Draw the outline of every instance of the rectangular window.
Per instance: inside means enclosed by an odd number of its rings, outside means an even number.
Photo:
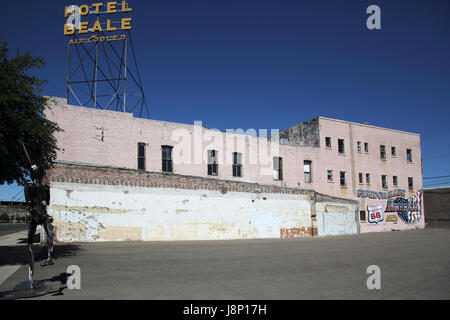
[[[392,157],[396,157],[396,148],[397,147],[393,146],[391,148],[391,153]]]
[[[385,145],[380,145],[380,158],[382,159],[386,159],[386,149]]]
[[[326,137],[325,140],[325,142],[326,148],[330,148],[332,147],[331,143],[331,139],[330,137]]]
[[[360,221],[366,221],[366,211],[360,211]]]
[[[397,176],[393,176],[393,184],[394,186],[398,186],[398,180]]]
[[[215,150],[208,150],[208,168],[207,166],[208,171],[208,175],[212,175],[217,176],[218,174],[218,162],[217,160],[218,156],[218,152]]]
[[[274,180],[283,180],[282,167],[282,158],[280,157],[274,157],[273,160],[274,178]]]
[[[327,180],[331,182],[333,181],[333,171],[331,170],[327,170]]]
[[[173,172],[172,155],[172,151],[173,147],[171,146],[162,146],[162,171],[165,172],[169,172],[169,173]]]
[[[407,149],[407,161],[408,163],[412,163],[412,151],[411,149]]]
[[[366,175],[366,183],[368,184],[372,183],[370,181],[370,175],[368,172]]]
[[[344,144],[344,140],[342,139],[338,139],[338,151],[340,154],[344,154],[345,152]]]
[[[359,183],[362,184],[363,182],[363,173],[359,173]]]
[[[359,140],[357,143],[357,151],[359,152],[363,151],[361,149],[361,143]]]
[[[145,143],[138,143],[138,170],[145,170]]]
[[[310,161],[304,161],[304,179],[305,183],[311,183],[312,181],[311,170],[311,166],[312,162]]]
[[[233,155],[233,164],[232,169],[233,177],[242,177],[242,154],[240,153],[234,152]]]
[[[410,191],[414,190],[413,182],[413,178],[412,177],[408,177],[408,186],[409,190],[412,190]]]
[[[340,185],[343,186],[347,186],[346,172],[342,172],[341,170],[340,175]]]
[[[367,154],[369,151],[369,147],[367,142],[365,143],[364,144],[364,150]]]
[[[382,187],[383,189],[387,189],[388,188],[387,181],[387,177],[386,175],[382,175]]]

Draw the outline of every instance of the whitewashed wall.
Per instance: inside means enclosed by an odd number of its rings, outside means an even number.
[[[220,191],[208,190],[195,190],[139,187],[51,182],[51,202],[48,210],[55,220],[54,224],[57,228],[57,240],[63,241],[170,240],[200,240],[266,238],[278,238],[287,234],[296,236],[303,232],[307,233],[311,226],[311,204],[308,195],[299,195],[268,193],[227,192],[223,195]]]
[[[336,202],[323,202],[319,203],[316,203],[316,220],[318,236],[343,235],[346,234],[358,234],[358,224],[355,213],[358,207],[356,204],[347,204]]]

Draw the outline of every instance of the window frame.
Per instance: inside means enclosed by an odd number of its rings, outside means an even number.
[[[233,177],[242,177],[242,153],[237,152],[233,152],[232,154],[233,156],[232,173]]]
[[[387,175],[381,175],[382,184],[382,188],[383,190],[387,190],[388,188]]]
[[[162,147],[161,145],[162,161],[162,172],[167,173],[173,173],[173,163],[172,156],[173,146],[167,145],[163,145]],[[169,159],[165,158],[165,154],[164,150],[169,150]]]
[[[340,186],[343,187],[347,187],[347,176],[346,171],[340,171]],[[344,185],[342,182],[342,174],[344,174]]]
[[[137,161],[138,161],[137,165],[137,169],[140,170],[145,171],[146,169],[146,149],[145,151],[146,144],[142,142],[138,142],[137,145],[138,148],[137,153]],[[142,161],[143,168],[140,168],[140,161]],[[142,147],[143,155],[141,155],[140,150],[141,146]]]
[[[274,172],[273,179],[275,181],[282,181],[283,179],[283,158],[281,157],[273,157],[273,174]],[[276,178],[275,173],[277,173],[277,177]],[[274,164],[278,163],[277,164],[277,165]]]
[[[382,160],[386,160],[386,145],[380,145],[380,159]]]
[[[312,183],[312,161],[310,160],[304,160],[304,182],[310,184]],[[309,168],[309,172],[306,171],[305,168],[308,164]],[[307,181],[307,177],[309,177],[309,181]]]
[[[343,139],[338,139],[338,153],[341,154],[345,154],[345,140]],[[342,145],[341,143],[342,141]]]

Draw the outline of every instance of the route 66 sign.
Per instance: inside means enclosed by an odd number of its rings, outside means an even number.
[[[376,223],[380,222],[384,220],[384,214],[382,208],[383,208],[381,203],[376,203],[378,204],[374,204],[368,205],[368,222],[371,223]]]

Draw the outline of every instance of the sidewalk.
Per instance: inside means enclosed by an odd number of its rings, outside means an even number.
[[[19,248],[22,247],[25,251],[25,244],[21,243],[21,239],[25,239],[27,236],[27,230],[18,232],[2,236],[0,236],[0,286],[12,275],[21,267],[21,264],[9,264],[8,260],[11,258],[3,255],[7,254],[1,249],[8,247],[8,248],[15,247]]]

